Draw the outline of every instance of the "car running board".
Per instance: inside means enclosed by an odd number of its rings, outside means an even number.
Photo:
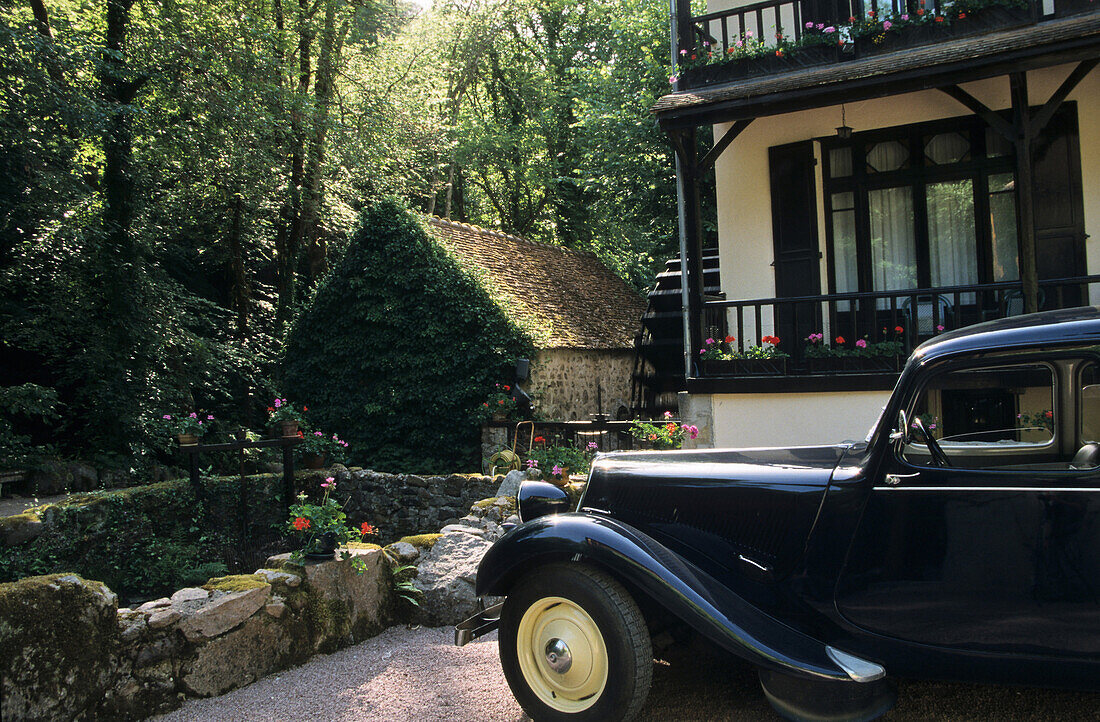
[[[461,622],[455,626],[455,645],[460,647],[494,630],[499,626],[501,611],[504,603],[500,602],[483,610]]]

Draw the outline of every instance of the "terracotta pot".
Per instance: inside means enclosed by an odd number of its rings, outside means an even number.
[[[179,446],[194,446],[198,444],[199,438],[197,435],[188,433],[181,433],[176,435]]]
[[[327,454],[308,454],[303,456],[303,465],[305,469],[316,470],[324,468]]]
[[[297,437],[299,425],[297,421],[282,421],[277,425],[282,437]]]

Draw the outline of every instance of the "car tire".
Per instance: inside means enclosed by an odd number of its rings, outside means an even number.
[[[595,720],[614,722],[633,719],[643,707],[651,683],[653,664],[651,639],[644,619],[632,596],[612,576],[584,564],[553,564],[534,570],[513,586],[504,603],[499,625],[499,652],[505,677],[517,701],[534,721],[578,721]]]

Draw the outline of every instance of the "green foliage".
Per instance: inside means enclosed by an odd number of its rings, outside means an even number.
[[[534,460],[541,474],[547,477],[553,476],[553,468],[568,469],[570,473],[587,473],[591,464],[593,453],[570,446],[552,446],[544,448],[534,448],[529,452],[525,454],[526,460]],[[525,463],[525,468],[529,465]]]
[[[634,437],[651,445],[657,450],[676,449],[681,448],[685,437],[696,438],[698,434],[698,428],[692,425],[679,424],[671,420],[671,412],[665,412],[666,421],[662,423],[647,422],[639,420],[632,421],[630,432]]]
[[[275,522],[283,520],[284,509],[276,491],[282,481],[277,475],[249,478],[249,525],[242,540],[239,512],[239,479],[209,478],[202,482],[209,513],[204,516],[188,481],[177,480],[116,491],[95,492],[74,496],[62,504],[39,507],[35,511],[41,518],[50,520],[41,536],[18,546],[0,548],[0,581],[10,581],[33,575],[68,572],[104,582],[118,594],[147,596],[163,594],[184,586],[200,584],[229,570],[226,563],[244,543],[254,546],[269,545],[274,552],[281,549]]]
[[[36,459],[50,450],[34,444],[29,434],[19,433],[19,429],[35,423],[47,424],[58,419],[58,397],[54,390],[31,384],[24,384],[20,386],[8,387],[0,387],[0,468],[14,468],[33,464]]]
[[[377,469],[424,473],[478,465],[479,439],[476,411],[484,399],[484,389],[506,376],[515,358],[530,355],[534,349],[473,279],[429,237],[417,217],[392,198],[369,206],[340,263],[323,282],[289,334],[284,365],[284,387],[289,397],[311,407],[311,417],[320,427],[333,430],[350,443],[352,463]]]

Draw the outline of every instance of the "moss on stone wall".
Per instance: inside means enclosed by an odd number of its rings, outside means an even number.
[[[428,533],[424,534],[414,535],[403,537],[397,541],[401,542],[408,543],[418,548],[431,549],[442,534],[438,533]]]
[[[206,582],[201,588],[213,591],[238,592],[261,587],[268,586],[268,582],[265,578],[258,574],[249,574],[245,575],[233,575],[213,578]]]

